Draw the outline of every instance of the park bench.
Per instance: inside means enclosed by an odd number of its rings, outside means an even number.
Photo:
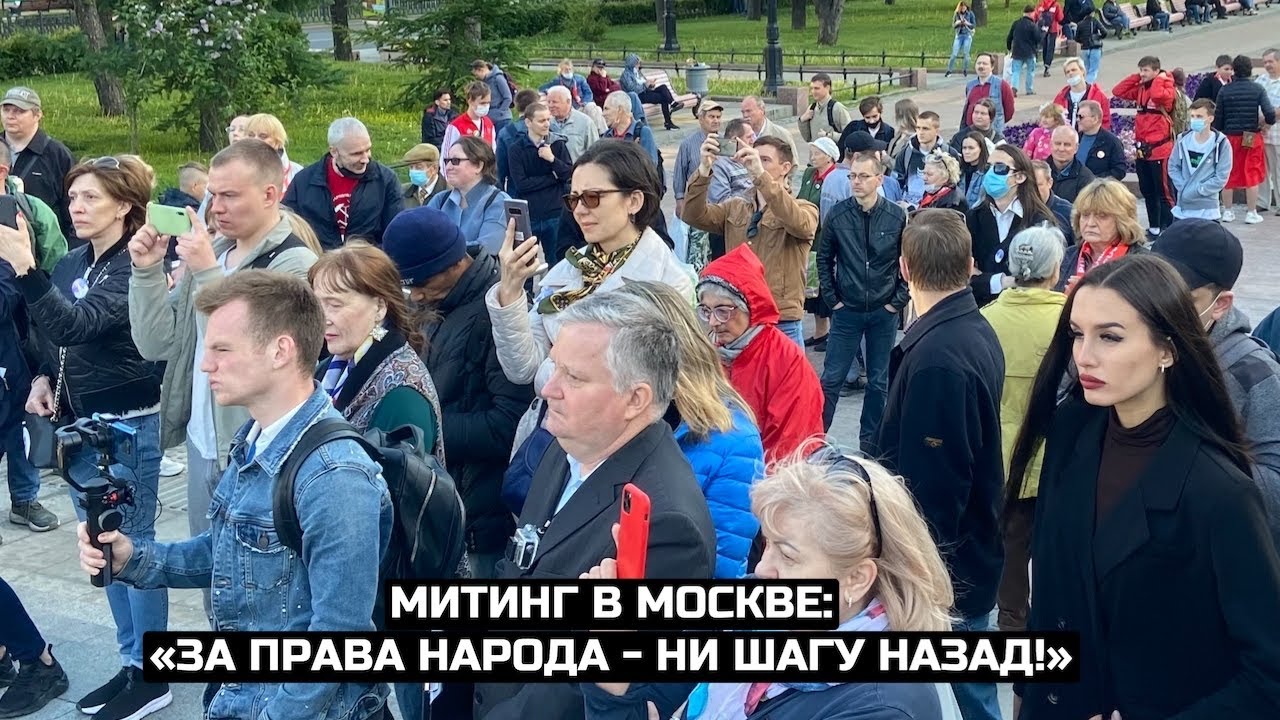
[[[74,8],[72,0],[22,0],[18,7],[17,14],[33,12],[39,14],[52,11],[60,11],[73,10]]]
[[[1123,3],[1120,7],[1121,11],[1128,17],[1130,30],[1137,30],[1152,24],[1153,19],[1142,15],[1140,10],[1137,6]]]
[[[1239,2],[1224,2],[1224,8],[1228,14],[1233,14],[1239,12],[1242,8],[1242,4]]]
[[[1169,20],[1170,24],[1178,23],[1184,26],[1186,25],[1186,15],[1185,0],[1161,0],[1161,4],[1165,12],[1169,13],[1170,17]]]
[[[693,108],[699,101],[698,95],[691,93],[680,94],[676,92],[668,74],[665,70],[643,70],[646,78],[654,81],[656,87],[665,85],[670,88],[675,101],[683,103],[686,108]],[[661,105],[652,103],[643,103],[643,108],[647,116],[656,113],[661,114]]]

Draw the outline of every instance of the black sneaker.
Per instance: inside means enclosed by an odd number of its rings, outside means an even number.
[[[9,516],[9,521],[14,524],[27,526],[30,530],[37,532],[43,532],[55,529],[59,526],[59,519],[55,514],[44,508],[39,501],[32,501],[28,503],[12,504]]]
[[[6,653],[6,655],[0,659],[0,688],[9,687],[16,678],[19,673],[10,653]]]
[[[77,708],[83,713],[89,715],[94,715],[110,700],[120,693],[128,681],[128,668],[122,668],[117,674],[103,685],[84,696],[77,704]]]
[[[35,713],[66,691],[69,686],[68,678],[55,657],[52,665],[47,666],[39,660],[23,663],[16,677],[0,699],[0,718],[15,718]]]
[[[127,667],[126,672],[126,683],[123,689],[103,706],[94,716],[100,720],[139,720],[169,705],[173,700],[168,683],[149,683],[144,681],[141,668]]]
[[[805,346],[811,348],[821,343],[825,342],[828,336],[824,335],[820,337],[810,337],[805,340]]]

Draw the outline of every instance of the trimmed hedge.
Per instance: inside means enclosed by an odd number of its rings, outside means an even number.
[[[653,0],[607,0],[599,5],[601,18],[612,25],[655,23],[655,6]],[[731,12],[732,0],[675,0],[675,15],[680,19],[719,15],[725,15]]]
[[[66,30],[50,34],[20,32],[0,39],[0,77],[19,77],[42,76],[82,71],[84,61],[88,54],[88,46],[85,37],[77,30]]]

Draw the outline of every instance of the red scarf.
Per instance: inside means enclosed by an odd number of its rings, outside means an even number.
[[[1077,263],[1076,276],[1081,276],[1093,267],[1121,258],[1126,254],[1130,246],[1119,241],[1115,240],[1107,246],[1096,260],[1093,257],[1093,252],[1089,243],[1082,243]]]
[[[950,186],[945,186],[931,194],[927,193],[923,196],[919,205],[920,210],[933,204],[937,201],[951,193],[954,188]]]
[[[451,123],[459,132],[461,136],[478,136],[493,148],[496,143],[495,129],[491,119],[486,116],[481,118],[479,125],[474,121],[469,114],[464,113]]]

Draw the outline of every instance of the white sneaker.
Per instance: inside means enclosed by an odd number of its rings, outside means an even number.
[[[172,460],[166,456],[161,458],[159,474],[163,477],[173,477],[178,475],[185,471],[185,467],[182,463]]]
[[[1257,224],[1263,222],[1263,219],[1261,215],[1255,211],[1251,210],[1247,213],[1245,220],[1245,224]]]
[[[1235,214],[1233,209],[1224,209],[1221,214],[1221,221],[1227,223],[1234,222],[1236,218]]]

